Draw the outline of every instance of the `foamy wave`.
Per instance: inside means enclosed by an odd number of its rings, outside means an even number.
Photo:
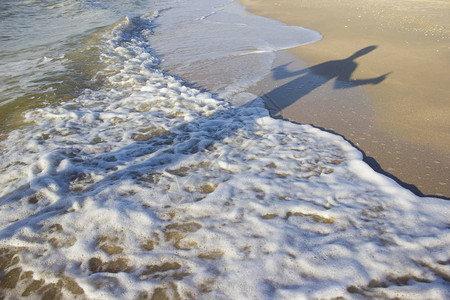
[[[231,299],[356,298],[360,297],[447,298],[450,255],[448,221],[449,203],[438,199],[419,198],[369,168],[362,160],[361,154],[341,138],[306,125],[298,125],[270,118],[259,98],[237,108],[207,93],[191,88],[154,67],[159,63],[147,45],[153,18],[127,19],[115,29],[103,53],[103,58],[112,67],[105,88],[95,91],[87,90],[79,97],[60,106],[32,110],[25,115],[30,126],[12,132],[2,146],[0,161],[0,295],[10,298],[20,295],[27,297],[110,299],[160,298]]]

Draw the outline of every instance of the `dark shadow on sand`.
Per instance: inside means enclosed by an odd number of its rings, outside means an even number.
[[[370,84],[378,84],[387,78],[389,73],[374,78],[364,79],[352,79],[351,77],[358,65],[354,60],[375,50],[378,46],[369,46],[358,51],[349,57],[341,60],[335,60],[329,61],[307,68],[293,72],[286,69],[289,64],[284,64],[273,69],[273,79],[279,80],[302,75],[283,85],[274,89],[263,96],[267,108],[270,112],[272,116],[281,112],[282,110],[296,102],[306,95],[335,78],[334,89],[343,89]],[[286,90],[291,90],[294,89],[299,92],[293,93],[286,93]]]
[[[363,79],[352,79],[352,75],[358,66],[356,59],[369,53],[376,49],[378,46],[369,46],[356,52],[347,58],[340,60],[335,60],[329,61],[296,71],[292,71],[286,70],[290,63],[279,66],[273,69],[272,76],[274,80],[280,80],[288,78],[295,77],[294,79],[270,91],[262,96],[266,107],[269,111],[271,115],[294,123],[301,124],[283,118],[277,115],[283,110],[298,101],[311,92],[334,79],[334,89],[342,89],[351,88],[368,84],[375,85],[380,83],[386,79],[390,73],[387,73],[378,77]],[[404,188],[409,190],[419,197],[433,197],[450,200],[450,198],[444,196],[428,195],[423,194],[415,185],[404,182],[392,174],[384,170],[374,158],[366,155],[365,152],[344,136],[331,130],[310,124],[319,129],[342,137],[363,154],[363,161],[367,163],[373,170],[392,179]],[[287,93],[285,91],[295,90],[296,93],[291,92]]]
[[[128,145],[111,152],[99,154],[76,152],[63,148],[53,151],[51,161],[67,159],[75,166],[75,170],[60,171],[56,169],[37,176],[14,191],[0,198],[1,206],[10,202],[22,201],[26,205],[34,206],[39,201],[38,196],[39,191],[31,185],[40,186],[49,180],[54,181],[59,188],[56,192],[60,199],[48,206],[36,207],[32,214],[24,219],[13,222],[0,231],[0,239],[9,238],[24,228],[38,228],[39,224],[55,215],[67,212],[75,202],[82,203],[86,197],[93,197],[117,182],[129,180],[136,182],[149,182],[148,175],[163,171],[193,155],[206,150],[217,141],[221,141],[238,131],[254,124],[260,113],[260,109],[267,113],[258,103],[261,99],[257,98],[240,107],[221,110],[210,116],[201,116],[194,120],[181,123],[165,133],[144,141],[135,141]],[[368,83],[375,84],[385,79],[386,75],[371,79],[357,80],[351,80],[350,77],[357,65],[353,59],[371,51],[375,48],[368,47],[343,60],[324,63],[298,72],[291,72],[292,77],[296,74],[325,74],[322,84],[334,78],[338,78],[337,89],[342,84],[350,87]],[[394,176],[384,171],[374,159],[365,155],[363,151],[346,139],[349,142],[363,153],[364,161],[376,171],[393,179],[404,188],[408,189],[418,196],[424,196],[417,187],[403,182]],[[289,102],[294,102],[316,88],[311,86],[300,94],[284,103],[280,107],[286,107]],[[80,191],[70,190],[73,182],[85,184],[86,188]],[[97,181],[90,177],[89,173],[102,174],[103,178]],[[133,207],[124,202],[123,207],[127,207],[128,211],[135,209],[140,211],[142,207]],[[275,71],[275,77],[289,74],[279,69]],[[147,159],[133,163],[136,159],[148,155],[152,155]],[[297,84],[303,79],[295,79],[288,84]],[[335,132],[319,128],[326,131],[339,135]],[[149,214],[153,217],[151,210]],[[437,198],[449,199],[444,197]]]

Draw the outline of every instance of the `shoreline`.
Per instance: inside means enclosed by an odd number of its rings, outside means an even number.
[[[252,88],[251,92],[265,98],[272,97],[274,102],[292,98],[276,115],[295,122],[312,125],[335,132],[343,136],[375,161],[381,170],[416,190],[421,194],[446,198],[450,197],[450,185],[448,177],[450,166],[450,122],[444,117],[450,114],[450,105],[446,104],[450,91],[443,83],[450,78],[450,72],[442,67],[450,57],[447,47],[450,43],[444,37],[449,26],[435,27],[434,36],[419,29],[404,36],[405,27],[396,32],[385,30],[409,21],[400,19],[398,24],[393,21],[394,10],[388,22],[381,27],[374,17],[380,10],[368,13],[371,7],[359,7],[354,0],[337,3],[304,1],[291,2],[283,0],[276,3],[264,0],[241,0],[242,4],[252,13],[279,20],[288,25],[305,27],[317,30],[325,37],[322,41],[278,53],[272,73]],[[372,45],[376,47],[353,60],[351,79],[359,83],[366,79],[374,79],[387,74],[381,82],[371,82],[350,88],[338,89],[333,86],[334,78],[320,85],[315,83],[316,78],[312,76],[307,80],[301,79],[301,72],[306,68],[319,69],[322,74],[314,74],[328,76],[320,67],[335,61],[343,61],[354,53]],[[347,26],[355,13],[362,17],[361,26]],[[419,53],[435,53],[426,60],[416,61]],[[403,36],[411,42],[402,45],[397,36]],[[280,68],[287,74],[282,81],[278,75]],[[309,88],[310,92],[303,91]]]

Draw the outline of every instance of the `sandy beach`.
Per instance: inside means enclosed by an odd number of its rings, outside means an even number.
[[[0,143],[0,299],[261,299],[450,299],[450,201],[434,197],[420,197],[383,175],[383,167],[409,184],[442,183],[442,187],[421,192],[446,195],[445,127],[444,102],[428,127],[409,136],[407,113],[395,106],[382,108],[382,101],[405,95],[390,87],[395,81],[418,92],[431,86],[435,96],[445,96],[447,87],[435,87],[446,71],[434,66],[443,75],[436,80],[423,65],[409,68],[423,72],[423,80],[404,80],[406,63],[390,63],[389,42],[330,34],[338,44],[327,46],[328,33],[312,23],[290,22],[320,30],[326,38],[321,42],[320,32],[249,13],[239,2],[227,0],[121,1],[51,1],[1,0],[0,5],[0,107],[0,134],[6,135]],[[312,4],[312,20],[329,13],[331,24],[341,7],[320,7],[320,1]],[[419,106],[421,95],[412,94],[419,126],[432,104]],[[261,0],[267,12],[303,12],[304,7],[276,10]],[[395,124],[389,125],[389,116],[399,113]],[[397,175],[396,170],[405,171],[411,178]],[[385,164],[384,159],[394,160],[397,164]],[[414,83],[425,83],[415,90]]]
[[[271,112],[296,122],[310,124],[341,134],[364,152],[375,168],[389,173],[418,194],[450,197],[450,184],[448,178],[450,163],[449,151],[450,147],[450,90],[448,86],[450,79],[450,4],[446,1],[387,1],[363,2],[351,0],[338,1],[284,0],[242,0],[243,4],[253,13],[282,21],[288,25],[305,27],[319,31],[324,37],[322,41],[290,50],[279,54],[271,75],[254,87],[252,92],[258,93],[268,102],[279,106]]]

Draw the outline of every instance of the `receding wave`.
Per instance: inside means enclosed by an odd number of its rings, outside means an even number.
[[[183,82],[161,71],[149,45],[156,12],[139,18],[126,18],[99,34],[100,44],[92,37],[81,47],[94,47],[83,54],[100,65],[86,72],[100,77],[103,85],[80,90],[77,96],[61,103],[27,110],[24,120],[28,125],[12,131],[0,145],[0,297],[106,299],[244,299],[345,298],[362,297],[385,298],[446,298],[448,294],[448,202],[437,199],[417,197],[382,175],[376,173],[363,162],[361,154],[342,138],[306,125],[299,125],[271,118],[258,97],[239,108],[209,93],[188,86]],[[72,62],[83,61],[83,57],[73,57]]]

